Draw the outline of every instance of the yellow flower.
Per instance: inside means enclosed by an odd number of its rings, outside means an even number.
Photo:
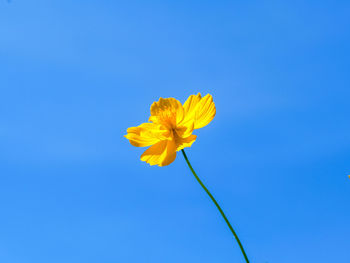
[[[173,98],[160,98],[158,102],[154,102],[151,106],[151,115],[149,119],[150,122],[141,124],[140,126],[128,128],[126,137],[134,147],[145,147],[150,146],[141,156],[141,160],[153,165],[166,166],[173,162],[176,157],[176,152],[181,150],[186,147],[190,147],[195,140],[197,136],[192,134],[193,130],[201,128],[210,123],[216,114],[216,109],[211,95],[209,94],[202,98],[200,92],[196,95],[191,95],[183,105],[177,100]]]

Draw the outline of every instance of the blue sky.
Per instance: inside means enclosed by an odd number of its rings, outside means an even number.
[[[213,205],[192,176],[181,155],[169,166],[162,168],[149,166],[138,159],[144,149],[132,147],[123,136],[127,127],[138,125],[148,119],[150,105],[160,97],[174,97],[183,102],[190,95],[198,92],[213,94],[218,114],[210,125],[196,132],[198,140],[186,151],[196,171],[221,204],[239,235],[252,262],[271,263],[319,262],[350,262],[350,178],[349,152],[350,146],[349,96],[350,36],[350,3],[346,1],[68,1],[4,1],[0,1],[0,86],[1,90],[0,103],[0,262],[37,263],[204,262],[244,262],[239,249]]]

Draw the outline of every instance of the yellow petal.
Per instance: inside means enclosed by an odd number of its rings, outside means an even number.
[[[184,112],[182,104],[177,100],[173,98],[165,98],[167,99],[160,98],[158,102],[154,102],[151,106],[151,116],[149,120],[155,123],[163,124],[165,126],[171,128],[175,128],[177,124],[181,122],[183,120]]]
[[[212,96],[209,94],[202,98],[200,92],[196,95],[191,95],[184,104],[184,118],[180,125],[188,127],[192,125],[192,121],[194,124],[194,129],[198,129],[203,127],[210,123],[214,117],[216,113],[215,104],[214,104]]]
[[[182,122],[181,123],[182,126],[186,126],[187,127],[193,124],[195,120],[196,107],[199,102],[201,99],[201,94],[199,93],[196,95],[191,95],[186,101],[183,106],[184,110],[184,118]]]
[[[181,138],[185,138],[191,135],[194,129],[194,121],[192,120],[193,121],[189,121],[185,124],[186,123],[181,123],[180,126],[175,129],[175,135],[181,137]]]
[[[195,111],[196,106],[201,99],[201,94],[199,93],[196,95],[191,95],[186,101],[183,106],[186,117],[192,114],[194,114],[194,109]]]
[[[203,127],[207,125],[212,121],[215,116],[216,112],[215,104],[214,104],[212,96],[208,94],[200,100],[196,107],[194,129],[198,129]]]
[[[157,143],[153,145],[144,152],[141,156],[141,160],[146,162],[152,165],[164,166],[168,165],[174,161],[176,157],[176,148],[175,141],[173,140],[165,140]]]
[[[190,135],[190,136],[186,138],[176,137],[176,151],[179,151],[185,148],[186,147],[191,147],[191,146],[196,139],[197,136],[195,135]]]
[[[144,123],[137,127],[131,127],[127,129],[127,135],[125,135],[125,136],[133,146],[140,147],[144,147],[152,145],[162,140],[166,139],[170,136],[170,132],[162,126],[158,124],[150,123]]]

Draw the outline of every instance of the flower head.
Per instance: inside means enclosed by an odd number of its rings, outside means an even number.
[[[128,128],[126,137],[134,147],[145,147],[150,146],[141,156],[141,160],[153,165],[166,166],[173,162],[176,157],[176,152],[186,147],[190,147],[195,140],[197,136],[192,134],[193,130],[201,128],[210,123],[216,114],[216,109],[211,95],[209,94],[202,98],[200,92],[196,95],[191,95],[183,105],[177,100],[173,98],[160,98],[158,102],[154,102],[151,106],[151,115],[148,122],[135,127]]]

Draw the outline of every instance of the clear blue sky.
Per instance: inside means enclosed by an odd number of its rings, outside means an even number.
[[[350,262],[350,161],[350,74],[350,34],[350,1],[100,1],[43,0],[39,1],[1,0],[0,5],[0,252],[0,263],[107,263],[142,262],[159,263],[198,262],[207,263],[244,262],[239,249],[213,205],[192,176],[181,155],[168,168],[150,167],[138,159],[144,149],[132,147],[123,136],[127,127],[137,125],[147,120],[151,103],[161,97],[174,97],[183,102],[190,95],[198,92],[213,94],[218,114],[210,125],[196,132],[198,139],[186,152],[199,175],[220,202],[241,238],[252,263]]]

